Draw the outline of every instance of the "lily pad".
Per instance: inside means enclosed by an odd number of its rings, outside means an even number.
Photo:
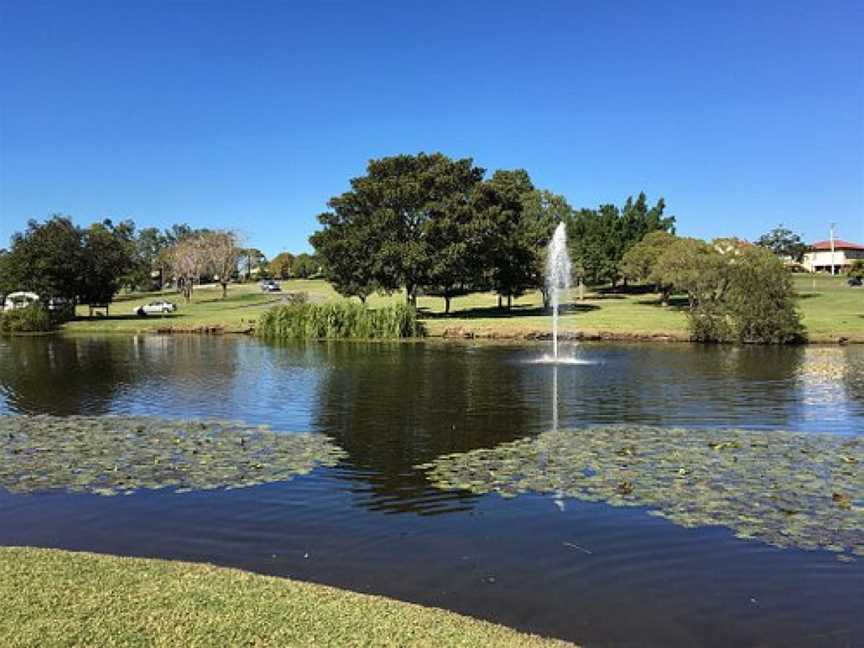
[[[177,421],[153,417],[113,416],[88,417],[84,416],[59,417],[39,416],[0,416],[0,487],[12,493],[29,493],[58,489],[103,495],[128,494],[140,489],[175,488],[178,492],[245,486],[284,481],[310,472],[318,466],[333,466],[344,456],[344,452],[321,434],[281,434],[262,427],[227,421]]]
[[[418,468],[425,469],[432,483],[445,490],[455,484],[476,494],[495,492],[507,497],[526,492],[549,493],[590,501],[603,501],[615,506],[638,506],[684,527],[718,525],[730,528],[739,538],[757,539],[774,546],[829,550],[862,556],[864,544],[864,438],[777,431],[687,429],[629,425],[554,431],[492,448],[443,456]]]

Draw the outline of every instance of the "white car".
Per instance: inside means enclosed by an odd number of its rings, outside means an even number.
[[[177,308],[176,304],[165,300],[158,300],[137,307],[133,309],[134,313],[140,316],[144,316],[154,314],[162,314],[175,312]]]

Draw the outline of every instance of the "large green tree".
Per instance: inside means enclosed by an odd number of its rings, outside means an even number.
[[[74,225],[69,217],[55,214],[43,223],[33,220],[29,221],[26,229],[12,236],[10,248],[4,264],[4,288],[7,293],[20,290],[31,291],[45,298],[63,298],[71,301],[77,299],[85,270],[81,231]]]
[[[402,155],[369,161],[366,175],[351,180],[351,190],[328,201],[329,211],[318,216],[323,227],[309,239],[321,257],[327,276],[342,294],[367,294],[376,288],[392,291],[404,289],[408,302],[416,305],[417,290],[429,283],[441,238],[428,235],[437,228],[432,222],[459,201],[468,202],[468,190],[482,181],[483,170],[474,166],[471,159],[453,160],[439,153]]]
[[[477,202],[476,213],[481,214],[492,239],[487,246],[487,257],[485,261],[491,288],[507,301],[509,308],[513,298],[536,286],[536,250],[533,244],[526,209],[526,200],[535,189],[527,172],[523,169],[510,170],[498,170],[478,189],[482,196]]]
[[[81,233],[82,249],[82,264],[81,281],[78,290],[78,302],[85,304],[106,304],[111,302],[128,275],[134,268],[136,260],[136,247],[134,233],[134,225],[128,220],[115,225],[110,219],[99,223],[95,223]]]

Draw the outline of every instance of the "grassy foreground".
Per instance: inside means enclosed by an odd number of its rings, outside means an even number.
[[[446,611],[338,589],[206,565],[157,560],[125,558],[33,548],[0,548],[0,593],[4,602],[0,623],[0,644],[6,648],[60,646],[336,646],[359,645],[404,646],[563,646],[572,644],[541,638]]]
[[[113,304],[110,317],[86,318],[86,308],[79,308],[80,319],[64,326],[68,332],[125,332],[130,333],[171,329],[177,331],[197,331],[215,327],[227,332],[249,331],[256,320],[268,309],[280,304],[288,292],[306,292],[314,303],[339,299],[338,294],[324,280],[293,280],[282,282],[283,293],[261,293],[256,284],[231,285],[227,299],[222,301],[219,287],[202,287],[196,290],[192,303],[186,305],[175,292],[163,295],[179,304],[179,312],[166,316],[137,317],[131,313],[138,305],[163,296],[158,293],[121,297]],[[613,294],[587,290],[582,301],[574,289],[570,300],[571,306],[562,316],[561,331],[604,337],[663,337],[680,340],[689,339],[685,315],[680,306],[661,306],[654,294]],[[450,316],[443,314],[443,298],[419,297],[419,314],[428,334],[434,336],[463,332],[490,337],[521,337],[550,331],[550,315],[543,310],[540,293],[530,293],[516,300],[510,313],[497,308],[497,296],[483,292],[453,299]],[[811,342],[835,342],[842,338],[855,342],[864,342],[864,289],[846,287],[844,277],[800,275],[794,279],[799,295],[798,302]],[[372,295],[368,301],[370,306],[376,307],[404,301],[400,295]]]

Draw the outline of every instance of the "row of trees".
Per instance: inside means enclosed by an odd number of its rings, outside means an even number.
[[[186,225],[176,225],[162,232],[154,228],[146,228],[136,234],[134,223],[125,221],[115,224],[108,219],[85,228],[77,227],[67,216],[53,216],[43,223],[31,219],[25,231],[13,235],[9,250],[0,252],[0,294],[20,290],[31,291],[47,298],[60,298],[76,304],[109,304],[122,287],[151,289],[154,283],[159,287],[170,278],[176,281],[187,300],[191,298],[193,287],[204,276],[220,282],[225,297],[228,284],[248,250],[242,249],[237,233],[224,230],[194,230]]]
[[[18,290],[32,291],[45,297],[64,299],[72,303],[97,304],[108,303],[118,291],[125,277],[135,270],[135,250],[134,227],[127,220],[116,225],[107,219],[83,229],[75,226],[69,218],[56,216],[43,223],[31,220],[24,232],[13,234],[10,250],[0,254],[0,292],[6,293]]]
[[[317,277],[321,272],[321,262],[314,254],[302,253],[295,255],[289,252],[281,252],[265,265],[259,266],[266,269],[266,274],[273,278],[280,279],[290,279],[294,278],[305,279]]]
[[[498,170],[490,177],[469,158],[455,160],[438,153],[372,159],[364,176],[350,180],[351,189],[327,202],[330,209],[317,217],[323,227],[309,239],[319,255],[326,276],[341,294],[365,299],[371,292],[404,290],[409,303],[415,304],[419,292],[443,297],[447,313],[453,297],[470,292],[492,290],[509,301],[529,290],[544,289],[543,271],[547,244],[558,222],[566,221],[570,238],[570,251],[577,273],[593,282],[606,281],[616,283],[622,279],[621,262],[626,251],[651,231],[673,231],[675,218],[664,215],[665,205],[662,199],[650,207],[644,194],[628,199],[622,208],[605,204],[596,209],[574,210],[562,196],[536,188],[525,170]]]

